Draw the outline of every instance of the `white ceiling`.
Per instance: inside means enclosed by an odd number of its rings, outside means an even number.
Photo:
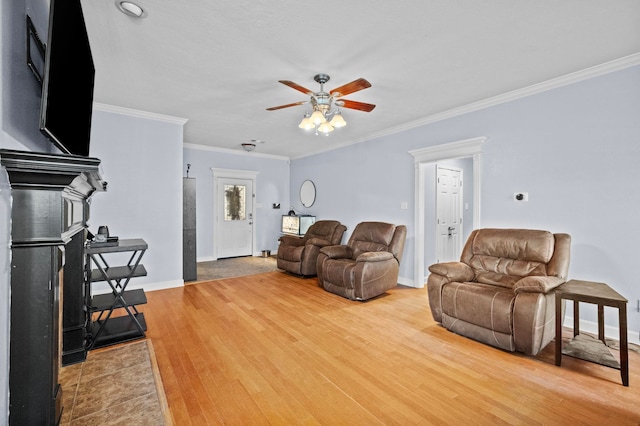
[[[238,0],[231,2],[207,0],[135,0],[149,13],[145,19],[130,18],[116,9],[114,0],[82,0],[96,68],[95,102],[188,119],[184,132],[184,143],[242,151],[240,143],[261,140],[254,152],[294,158],[361,141],[426,117],[640,52],[640,0],[403,0],[327,0],[316,3],[298,0]],[[320,87],[312,78],[321,71],[332,76],[324,89],[332,89],[363,76],[373,86],[344,98],[378,105],[371,113],[342,109],[347,125],[327,137],[310,135],[297,127],[308,104],[269,112],[265,108],[309,99],[306,95],[277,82],[288,79],[316,92]]]

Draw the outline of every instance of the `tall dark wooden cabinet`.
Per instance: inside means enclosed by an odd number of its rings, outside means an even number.
[[[58,425],[62,411],[62,390],[58,382],[59,369],[67,340],[79,346],[68,353],[83,354],[84,336],[80,326],[73,328],[74,339],[62,331],[68,321],[65,314],[72,314],[76,323],[86,321],[82,298],[83,282],[77,274],[84,261],[80,247],[84,243],[88,206],[87,199],[97,190],[106,190],[98,171],[100,161],[94,158],[5,150],[0,150],[0,163],[7,172],[11,187],[11,300],[9,425]],[[61,294],[64,294],[63,305],[61,312]]]
[[[196,235],[196,179],[187,177],[183,179],[183,277],[184,281],[193,281],[197,279]]]

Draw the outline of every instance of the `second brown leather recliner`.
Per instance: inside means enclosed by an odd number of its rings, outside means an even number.
[[[328,246],[321,249],[318,258],[318,282],[325,290],[353,300],[366,300],[382,294],[397,285],[400,261],[402,257],[406,235],[406,226],[380,222],[362,222],[356,226],[346,245]]]

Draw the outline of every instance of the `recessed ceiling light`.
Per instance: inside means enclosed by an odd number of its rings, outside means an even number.
[[[147,16],[147,12],[143,8],[137,4],[130,1],[122,0],[116,0],[115,3],[117,8],[123,13],[129,16],[137,18],[143,18]]]

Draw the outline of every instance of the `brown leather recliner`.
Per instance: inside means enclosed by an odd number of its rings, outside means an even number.
[[[348,241],[347,245],[329,246],[322,248],[318,256],[317,273],[319,283],[325,290],[353,300],[366,300],[381,294],[397,285],[399,266],[402,256],[407,231],[405,226],[379,222],[363,222],[357,225]]]
[[[429,267],[430,274],[427,282],[429,302],[434,320],[453,332],[508,351],[517,351],[533,357],[555,338],[555,288],[566,281],[569,269],[571,236],[563,233],[553,234],[547,231],[520,229],[479,229],[472,232],[463,249],[460,261],[435,264]]]
[[[320,220],[312,224],[302,238],[296,236],[284,235],[279,238],[280,244],[277,253],[277,267],[284,270],[298,275],[307,276],[315,276],[317,268],[317,259],[320,248],[330,245],[340,244],[346,227],[338,221],[332,220]]]

